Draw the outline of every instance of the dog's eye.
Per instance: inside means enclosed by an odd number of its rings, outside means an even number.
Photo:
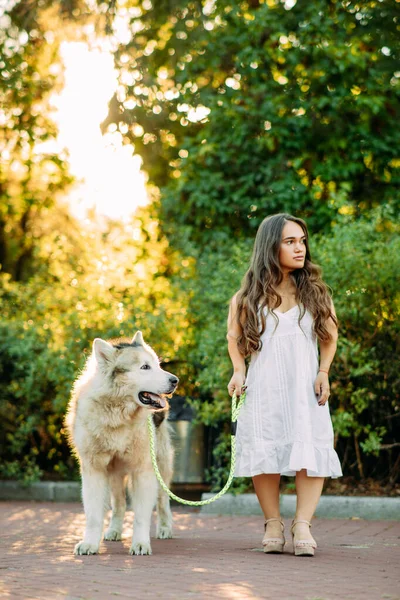
[[[141,366],[140,369],[144,370],[148,370],[151,369],[150,365],[146,364],[145,364]]]

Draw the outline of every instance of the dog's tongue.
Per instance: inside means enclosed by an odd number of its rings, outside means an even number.
[[[155,404],[159,405],[160,408],[165,408],[166,404],[165,398],[164,398],[161,396],[154,394],[149,393],[150,396],[152,400]]]

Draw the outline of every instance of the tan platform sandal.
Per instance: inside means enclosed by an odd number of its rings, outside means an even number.
[[[315,550],[317,548],[317,544],[314,539],[297,540],[295,543],[294,538],[294,528],[298,523],[302,523],[307,524],[311,529],[311,524],[308,520],[296,519],[292,522],[291,529],[293,544],[293,549],[295,556],[314,556]]]
[[[283,553],[283,549],[285,544],[285,539],[283,534],[284,528],[284,524],[280,518],[270,518],[265,521],[264,525],[265,533],[264,537],[262,541],[263,549],[264,553]],[[267,524],[273,521],[277,521],[281,524],[282,530],[282,537],[267,537]]]

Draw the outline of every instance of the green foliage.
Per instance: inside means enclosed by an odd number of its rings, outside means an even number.
[[[44,246],[54,255],[45,273],[41,271],[27,282],[14,282],[7,273],[0,277],[0,298],[3,309],[3,321],[0,329],[0,378],[2,382],[0,400],[0,450],[2,458],[0,476],[28,480],[39,477],[77,477],[76,465],[67,446],[63,431],[63,419],[73,381],[82,367],[94,337],[109,339],[125,337],[131,338],[136,329],[141,329],[147,342],[151,344],[162,357],[167,369],[177,372],[182,379],[181,393],[187,392],[186,382],[191,380],[192,367],[187,360],[183,339],[186,334],[187,318],[180,299],[175,296],[167,277],[174,274],[166,242],[160,239],[156,224],[143,209],[128,225],[110,223],[107,230],[98,232],[95,228],[81,228],[81,251],[74,256],[71,252],[74,228],[44,240]]]
[[[37,251],[42,236],[47,234],[47,219],[58,195],[67,190],[73,180],[69,173],[65,153],[52,150],[58,130],[51,118],[50,95],[62,82],[59,76],[58,42],[50,43],[42,22],[24,14],[22,3],[18,3],[14,10],[10,9],[2,16],[0,31],[0,106],[0,118],[2,125],[0,132],[0,270],[11,274],[15,280],[27,280],[39,266]]]
[[[191,244],[220,246],[233,236],[252,236],[263,215],[282,211],[302,213],[313,232],[328,229],[338,214],[365,214],[374,206],[389,203],[399,208],[399,162],[398,157],[400,108],[398,11],[395,3],[388,0],[358,3],[318,0],[311,3],[299,2],[290,10],[279,0],[233,2],[224,0],[212,3],[204,2],[177,2],[137,8],[131,20],[133,31],[141,31],[116,52],[116,61],[125,93],[114,98],[105,128],[109,123],[129,125],[124,137],[142,157],[151,181],[162,189],[161,217],[164,230],[189,255]]]
[[[207,481],[211,482],[214,491],[219,491],[226,484],[231,458],[231,441],[230,428],[222,431],[219,437],[218,442],[214,449],[213,456],[214,460],[212,468],[207,470],[206,475]],[[228,493],[239,494],[248,491],[251,484],[251,481],[247,478],[234,478]]]
[[[354,220],[335,226],[332,236],[318,238],[316,246],[316,260],[324,266],[324,276],[334,291],[334,300],[340,323],[340,340],[332,374],[332,389],[334,408],[333,417],[336,433],[343,456],[349,455],[349,448],[355,447],[359,443],[365,455],[365,469],[361,455],[357,458],[357,467],[361,477],[367,468],[372,476],[379,477],[384,469],[385,457],[379,452],[381,445],[389,446],[389,464],[386,468],[390,472],[396,457],[396,420],[400,415],[400,382],[396,358],[400,331],[399,320],[400,297],[397,281],[400,270],[400,240],[398,227],[393,225],[391,215],[382,211],[369,221]],[[379,461],[367,458],[370,454],[381,457]]]
[[[2,458],[0,469],[0,476],[7,478],[21,478],[25,481],[33,480],[42,475],[45,467],[50,465],[56,476],[64,475],[73,465],[61,435],[62,423],[62,414],[56,405],[57,397],[65,388],[66,380],[73,378],[73,360],[57,353],[52,346],[51,331],[28,322],[10,321],[1,327],[1,338],[0,352],[2,391],[0,410],[2,425],[0,442]]]

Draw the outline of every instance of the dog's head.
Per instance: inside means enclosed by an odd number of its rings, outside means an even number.
[[[166,396],[174,392],[179,381],[176,376],[162,369],[156,353],[145,343],[141,332],[137,331],[130,342],[110,343],[99,338],[95,339],[93,343],[93,353],[102,376],[107,378],[108,383],[119,397],[132,397],[139,406],[145,407],[155,410],[164,410],[168,405]]]

